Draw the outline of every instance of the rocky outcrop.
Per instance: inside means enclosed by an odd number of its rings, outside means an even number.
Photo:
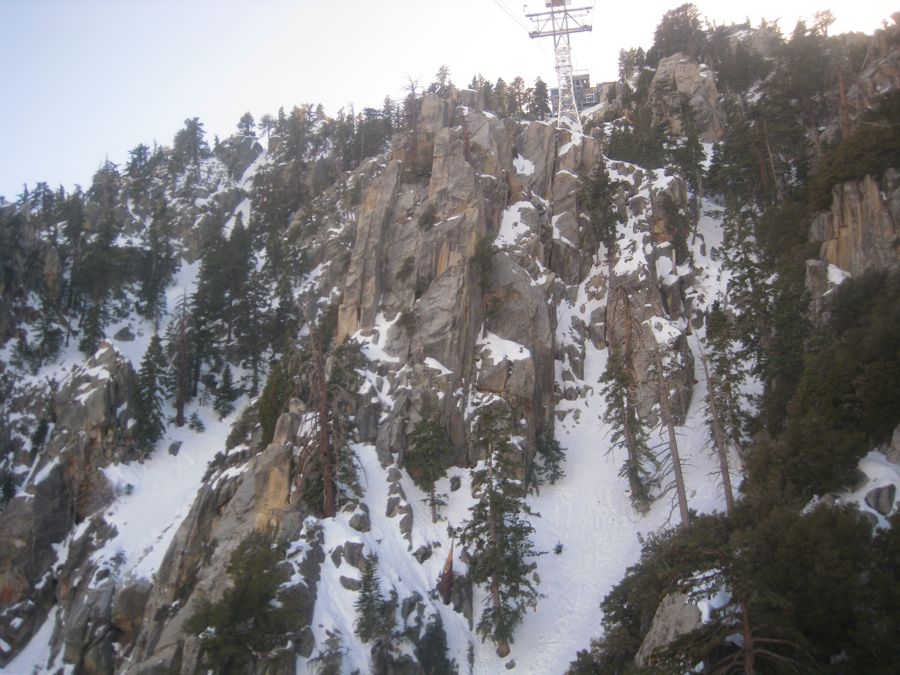
[[[22,493],[8,504],[0,521],[0,538],[5,544],[0,550],[0,609],[4,610],[0,625],[0,638],[15,645],[28,639],[52,600],[62,601],[68,593],[68,583],[62,580],[53,592],[54,563],[78,566],[86,561],[87,549],[70,549],[68,559],[60,559],[56,546],[65,538],[75,523],[85,521],[109,503],[114,495],[100,469],[114,461],[130,457],[128,402],[134,382],[134,373],[128,360],[105,342],[85,365],[76,369],[63,383],[53,397],[52,407],[55,426]],[[80,541],[98,546],[108,534],[98,525],[91,525]],[[60,577],[69,578],[63,571]]]
[[[234,135],[221,142],[215,149],[215,154],[229,170],[229,175],[236,180],[240,180],[248,168],[263,153],[263,149],[253,136]]]
[[[635,666],[646,667],[653,651],[669,644],[679,637],[692,631],[701,625],[701,613],[697,606],[691,602],[687,595],[680,593],[671,593],[663,598],[655,614],[651,625],[635,658]]]
[[[881,180],[881,184],[871,175],[859,180],[842,183],[833,188],[831,209],[816,216],[810,228],[810,241],[821,242],[820,258],[826,263],[835,265],[854,276],[876,269],[889,269],[895,266],[900,258],[900,172],[891,168]]]
[[[251,459],[235,477],[215,476],[204,485],[186,519],[180,526],[156,575],[155,582],[147,600],[141,628],[136,640],[130,673],[154,672],[160,667],[187,674],[195,671],[197,657],[196,638],[185,633],[184,624],[204,599],[215,603],[226,589],[227,568],[233,551],[254,531],[269,531],[285,541],[293,541],[306,537],[309,547],[297,564],[303,567],[306,581],[294,593],[304,596],[300,620],[310,622],[319,562],[324,558],[314,532],[303,533],[303,521],[307,514],[301,500],[302,491],[294,488],[298,454],[291,443],[281,445],[272,444]],[[313,596],[311,601],[305,596],[311,592]]]
[[[861,71],[849,85],[846,92],[847,107],[852,119],[856,119],[873,106],[880,95],[892,90],[900,88],[900,29],[900,13],[893,14],[894,24],[876,31],[869,44]]]
[[[681,100],[686,96],[692,111],[695,125],[702,141],[715,142],[722,140],[724,133],[724,114],[719,104],[719,97],[712,71],[684,54],[678,53],[660,60],[649,90],[655,121],[667,123],[674,134],[683,134],[684,122],[681,118]]]

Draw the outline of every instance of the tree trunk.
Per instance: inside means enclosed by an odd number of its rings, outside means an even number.
[[[669,449],[672,461],[675,484],[682,526],[689,525],[690,517],[676,436],[669,392],[664,376],[659,344],[657,344],[654,355],[657,372],[657,377],[663,421],[667,428]]]
[[[317,392],[317,422],[319,437],[319,449],[322,465],[323,495],[323,511],[325,519],[334,517],[336,512],[336,504],[334,474],[331,458],[331,442],[328,387],[325,372],[325,364],[318,333],[315,327],[310,325],[310,341],[312,349],[314,387]]]
[[[727,438],[716,401],[716,393],[714,389],[714,384],[710,376],[705,351],[700,343],[700,356],[707,385],[707,394],[710,418],[713,432],[713,438],[719,461],[726,504],[726,513],[730,515],[734,509],[734,499],[729,470],[727,454],[728,447]]]

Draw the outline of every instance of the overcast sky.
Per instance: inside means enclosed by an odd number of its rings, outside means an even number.
[[[25,184],[45,180],[53,187],[86,184],[105,157],[120,164],[138,142],[168,144],[187,117],[200,116],[210,136],[231,134],[242,112],[249,110],[255,116],[304,103],[322,103],[330,114],[348,105],[380,107],[385,96],[400,97],[408,76],[428,84],[442,63],[449,67],[455,84],[466,85],[477,72],[492,80],[522,76],[530,85],[538,75],[553,82],[552,43],[529,39],[521,0],[159,0],[0,0],[0,87],[0,194],[12,200]],[[573,58],[577,69],[589,70],[594,81],[615,79],[619,48],[651,45],[653,32],[664,12],[681,4],[681,0],[607,3],[575,0],[576,7],[597,4],[591,33],[573,37]],[[788,34],[799,17],[810,19],[815,11],[829,7],[828,0],[757,0],[749,10],[732,2],[698,0],[695,4],[711,20],[721,24],[745,19],[779,19],[783,31]],[[831,0],[830,8],[838,19],[831,32],[872,31],[897,8],[885,0]],[[543,10],[542,0],[532,0],[527,11]]]

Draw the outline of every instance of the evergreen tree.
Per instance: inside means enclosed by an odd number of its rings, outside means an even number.
[[[513,79],[509,86],[509,102],[506,114],[511,117],[518,119],[524,117],[525,113],[525,108],[528,98],[527,88],[524,80],[520,75]]]
[[[404,459],[404,464],[417,484],[428,493],[424,501],[431,508],[432,522],[438,522],[437,508],[446,503],[441,495],[436,493],[435,483],[446,474],[441,464],[441,458],[450,446],[450,441],[441,422],[439,413],[435,410],[426,410],[421,420],[417,422],[409,439],[410,448]]]
[[[198,117],[185,119],[185,127],[177,132],[173,141],[172,156],[173,168],[175,173],[179,173],[191,165],[199,171],[199,162],[209,156],[210,150],[205,138],[206,133]]]
[[[370,642],[385,631],[383,625],[385,620],[384,609],[384,599],[381,592],[380,581],[378,577],[378,558],[374,553],[370,553],[366,558],[365,564],[362,572],[360,589],[354,604],[357,616],[355,631],[357,637],[364,642]]]
[[[268,142],[271,133],[275,128],[276,121],[271,114],[266,113],[260,117],[257,125],[260,132],[265,134],[267,142]]]
[[[595,166],[585,187],[584,198],[590,219],[592,231],[597,240],[604,245],[607,253],[607,261],[611,262],[615,249],[615,243],[618,225],[623,224],[626,220],[623,214],[619,212],[615,200],[615,196],[621,181],[611,181],[607,172],[605,159],[601,156],[598,162]]]
[[[428,621],[424,634],[415,646],[414,653],[425,675],[455,675],[457,671],[455,662],[447,656],[447,639],[440,614],[434,613]]]
[[[134,436],[145,455],[149,455],[155,444],[162,436],[165,430],[165,422],[162,410],[164,399],[164,389],[166,362],[161,339],[155,332],[141,363],[133,405],[135,422],[134,429]]]
[[[529,110],[529,115],[531,119],[542,120],[546,119],[551,113],[548,89],[546,84],[541,78],[537,78],[532,94]]]
[[[620,351],[611,350],[605,371],[601,381],[604,385],[603,392],[607,405],[605,416],[607,422],[611,424],[613,429],[611,448],[623,448],[626,452],[626,458],[620,471],[620,476],[628,479],[632,502],[638,510],[646,509],[651,500],[649,493],[649,480],[655,472],[656,459],[649,447],[647,431],[638,411],[634,377],[629,366],[629,358]]]
[[[697,7],[690,3],[686,3],[672,10],[666,12],[655,31],[653,51],[657,60],[667,57],[679,52],[696,58],[700,55],[706,40],[706,35],[702,28]]]
[[[171,389],[171,394],[175,401],[175,423],[179,428],[185,424],[185,407],[192,395],[192,365],[194,361],[194,334],[192,321],[189,313],[188,298],[184,294],[174,309],[173,318],[167,329],[167,342],[166,349],[169,360],[169,374],[168,379]]]
[[[473,486],[477,500],[460,535],[460,540],[471,551],[470,575],[473,583],[486,585],[488,592],[484,609],[476,629],[483,639],[490,637],[497,647],[497,652],[502,658],[508,654],[515,629],[528,609],[536,607],[539,595],[530,576],[534,565],[528,559],[538,555],[530,539],[533,529],[527,519],[532,513],[525,502],[523,483],[513,478],[519,450],[510,440],[512,428],[509,412],[496,406],[480,408],[473,423],[472,443],[484,456],[485,469],[476,476]]]
[[[226,363],[216,390],[213,407],[218,415],[220,420],[230,414],[234,409],[234,401],[240,396],[240,392],[234,387],[233,377],[230,365]]]
[[[542,432],[537,438],[536,451],[532,466],[530,467],[528,483],[530,488],[536,488],[545,483],[554,484],[566,475],[561,465],[565,459],[565,452],[555,437],[553,429],[549,428]]]
[[[343,657],[347,650],[343,646],[341,633],[338,631],[334,632],[326,631],[328,636],[325,641],[324,648],[320,647],[315,657],[311,658],[308,663],[314,668],[314,672],[318,675],[342,675],[342,669]]]
[[[186,631],[199,637],[202,663],[217,673],[238,673],[252,671],[258,662],[283,644],[292,634],[294,625],[291,608],[282,602],[276,602],[282,579],[278,565],[283,558],[283,549],[274,543],[270,535],[256,531],[239,545],[231,556],[227,571],[233,582],[216,604],[204,600],[185,624]]]
[[[177,267],[177,262],[171,238],[171,231],[165,205],[161,202],[154,211],[152,222],[142,235],[144,248],[138,275],[139,285],[138,296],[141,302],[140,310],[142,314],[158,325],[160,317],[165,310],[165,290]]]
[[[237,125],[237,129],[241,135],[246,137],[255,138],[255,121],[251,113],[248,111],[242,115]]]

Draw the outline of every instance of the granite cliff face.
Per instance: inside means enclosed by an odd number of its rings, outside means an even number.
[[[18,389],[0,441],[14,449],[17,487],[0,517],[0,635],[0,665],[14,664],[30,641],[44,650],[39,667],[90,673],[193,673],[203,668],[200,637],[188,627],[191,617],[233,590],[232,556],[254,533],[267,532],[279,545],[277,604],[291,608],[291,631],[248,671],[271,674],[308,670],[330,648],[345,654],[345,668],[364,672],[372,663],[371,645],[356,638],[355,607],[369,553],[388,561],[381,577],[396,604],[397,633],[417,646],[430,617],[441,616],[456,664],[484,674],[516,666],[478,638],[474,628],[487,592],[469,578],[473,552],[458,540],[487,457],[473,438],[480,410],[500,410],[510,418],[512,480],[529,481],[550,437],[571,451],[567,483],[529,496],[551,525],[536,528],[541,555],[527,573],[544,588],[544,616],[525,625],[518,645],[545,666],[561,664],[583,645],[565,644],[545,629],[550,613],[566,633],[584,629],[610,584],[592,577],[574,598],[571,575],[605,564],[608,579],[618,578],[639,555],[639,536],[671,525],[669,453],[648,479],[648,502],[636,511],[607,416],[603,374],[611,353],[627,354],[639,419],[661,434],[666,409],[682,438],[692,509],[721,510],[702,412],[707,383],[695,366],[709,309],[728,295],[719,201],[690,191],[686,179],[604,156],[609,128],[601,124],[585,135],[487,112],[481,92],[448,88],[421,96],[377,152],[345,171],[337,147],[336,121],[304,108],[298,136],[319,134],[307,153],[285,160],[291,133],[274,134],[266,150],[250,135],[227,138],[189,174],[151,173],[160,194],[124,194],[114,208],[125,238],[137,239],[146,232],[155,198],[168,197],[180,269],[166,292],[170,308],[197,288],[207,246],[253,222],[258,272],[290,242],[300,271],[282,292],[299,344],[332,315],[335,342],[359,345],[358,381],[344,393],[348,447],[360,485],[345,485],[335,517],[321,518],[310,496],[315,467],[316,397],[294,372],[289,395],[273,403],[256,380],[291,350],[272,347],[255,362],[246,354],[228,354],[248,393],[235,411],[217,408],[222,376],[211,369],[198,378],[188,427],[171,428],[151,453],[138,448],[133,434],[138,365],[152,334],[164,328],[121,307],[110,338],[81,366],[71,361],[40,371]],[[834,186],[832,208],[814,219],[809,239],[820,244],[820,258],[807,262],[807,281],[819,316],[827,310],[827,294],[846,276],[897,266],[900,216],[900,177],[895,171]],[[682,102],[689,102],[702,141],[722,142],[726,121],[712,71],[683,54],[661,59],[646,94],[655,119],[678,137]],[[0,337],[26,337],[39,312],[26,300],[36,289],[59,295],[65,274],[53,248],[34,234],[14,243],[0,285]],[[446,473],[434,484],[442,509],[435,522],[409,466],[413,429],[431,414],[448,434],[434,461]],[[897,87],[891,32],[877,39],[848,99],[867,102],[881,87]],[[659,608],[639,659],[697,624],[697,608],[672,595]],[[617,224],[612,239],[599,241],[588,194],[597,167],[608,177]],[[389,673],[422,673],[420,657],[407,647],[390,654]],[[894,492],[879,484],[870,501],[881,516],[893,510]],[[749,37],[755,52],[771,56],[774,36],[762,30]],[[332,351],[318,363],[325,374],[339,367]],[[282,212],[272,208],[276,195],[294,206]],[[690,227],[676,246],[674,231]]]

